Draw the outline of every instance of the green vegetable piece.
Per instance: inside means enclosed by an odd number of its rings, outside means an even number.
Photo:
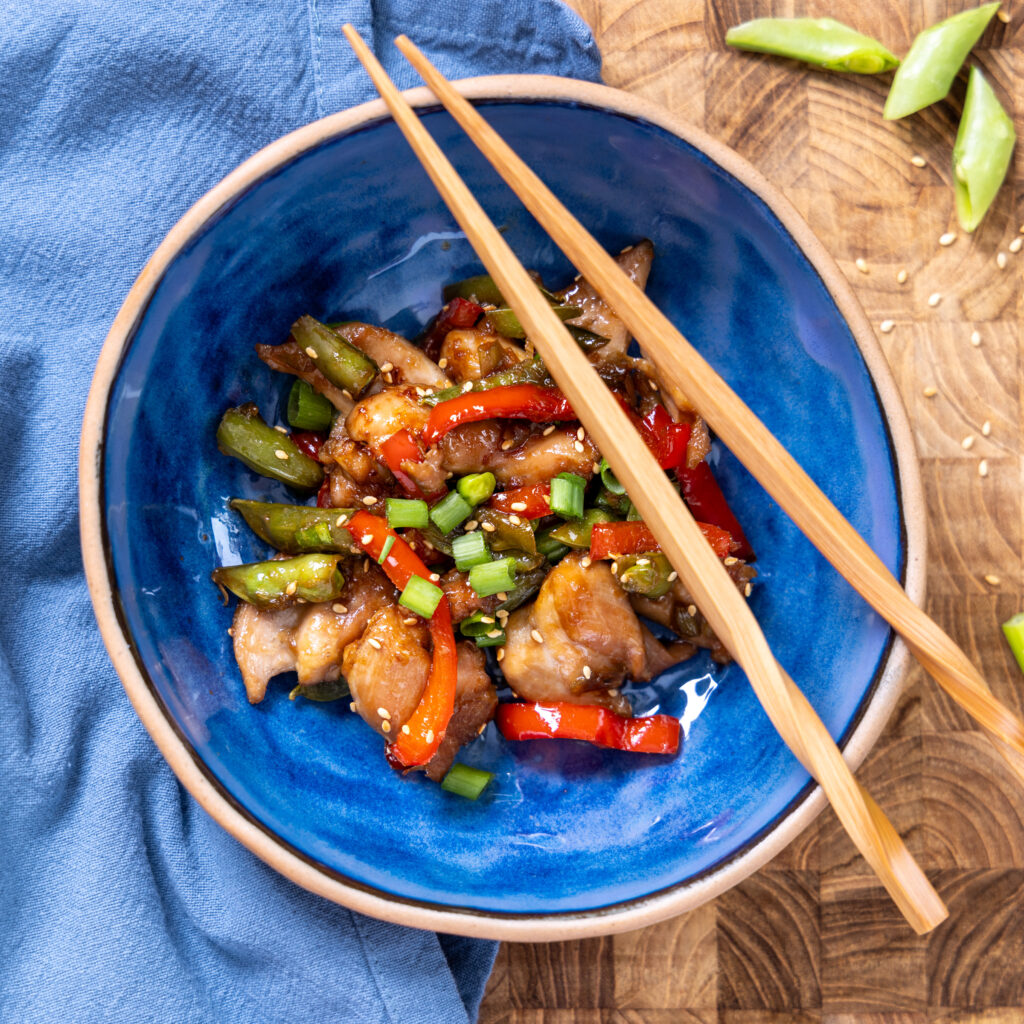
[[[389,535],[386,539],[382,547],[381,553],[377,560],[378,564],[384,565],[394,545],[396,538],[393,536]]]
[[[312,552],[351,553],[354,549],[351,536],[343,525],[353,515],[354,509],[325,508],[237,499],[230,500],[230,507],[242,514],[250,528],[264,541],[280,551],[289,554],[299,554]]]
[[[473,513],[492,550],[499,552],[506,551],[524,551],[531,555],[537,553],[536,537],[531,522],[513,513],[506,513],[479,506]]]
[[[450,491],[447,495],[431,508],[429,512],[429,518],[437,527],[442,534],[448,534],[472,514],[474,508],[456,491]]]
[[[486,313],[485,320],[496,332],[508,338],[521,339],[526,337],[526,333],[514,311],[509,308],[501,308]],[[578,307],[563,305],[552,305],[552,311],[562,320],[568,320],[580,316],[583,311]]]
[[[475,565],[482,564],[491,561],[491,555],[483,533],[474,531],[455,538],[451,545],[456,568],[461,571],[467,571]]]
[[[221,419],[216,436],[218,447],[222,453],[237,458],[257,473],[283,482],[301,490],[312,490],[319,487],[323,479],[323,472],[319,463],[300,450],[288,436],[268,426],[262,418],[255,403],[247,403],[241,406],[228,409]]]
[[[1002,624],[1003,633],[1020,668],[1024,673],[1024,611],[1015,615]]]
[[[481,611],[477,611],[460,622],[459,628],[462,635],[474,639],[485,635],[499,628],[494,614],[487,614]]]
[[[481,274],[445,286],[442,293],[443,300],[446,304],[456,297],[465,299],[481,304],[487,303],[495,306],[505,306],[506,304],[500,291],[490,275]]]
[[[515,587],[507,592],[508,596],[496,609],[511,612],[533,598],[539,590],[550,569],[549,565],[545,564],[535,569],[516,576]]]
[[[831,18],[760,18],[730,28],[726,35],[726,43],[739,49],[767,53],[802,61],[829,70],[862,74],[875,74],[896,68],[900,61],[877,41]]]
[[[959,222],[966,232],[973,232],[982,220],[1003,182],[1008,170],[1015,141],[1014,125],[985,78],[976,67],[972,67],[963,111],[953,152],[953,172],[955,203]]]
[[[333,407],[329,400],[317,392],[303,380],[296,379],[290,390],[287,407],[287,418],[290,425],[297,430],[312,431],[327,431],[331,425]]]
[[[627,494],[623,493],[614,493],[603,485],[594,499],[594,506],[607,510],[616,518],[625,518],[632,504]]]
[[[481,597],[487,597],[503,592],[511,591],[515,584],[515,561],[511,556],[484,564],[473,566],[469,572],[469,583],[476,594]]]
[[[621,495],[625,493],[625,487],[618,481],[606,459],[602,457],[599,469],[601,480],[605,488],[613,495]]]
[[[967,55],[980,37],[1000,4],[993,2],[962,12],[931,26],[918,34],[893,79],[883,112],[884,119],[899,119],[922,109],[940,100],[946,96]]]
[[[534,383],[542,385],[550,385],[554,383],[542,361],[536,356],[531,360],[522,360],[514,367],[492,373],[472,383],[471,392],[481,392],[497,387],[526,383]],[[431,408],[442,402],[458,397],[464,393],[463,386],[457,385],[422,397],[420,403]]]
[[[339,555],[307,554],[286,559],[265,561],[218,568],[211,573],[211,578],[223,590],[229,590],[242,600],[261,608],[284,608],[301,600],[312,603],[334,601],[340,594],[344,585],[344,576],[338,567]]]
[[[331,383],[350,392],[353,396],[358,397],[376,378],[378,369],[375,363],[361,351],[326,325],[309,316],[303,316],[292,326],[291,333],[297,342],[315,362],[316,366]]]
[[[537,550],[551,563],[556,563],[571,550],[568,546],[552,537],[553,528],[545,531],[537,536],[536,541]]]
[[[470,504],[474,506],[481,504],[493,495],[496,484],[496,478],[492,473],[488,472],[469,474],[461,478],[457,484],[458,493]]]
[[[385,503],[387,522],[393,529],[404,528],[425,528],[429,521],[429,515],[427,503],[421,499],[386,498]]]
[[[569,332],[582,350],[588,353],[595,351],[608,343],[608,338],[587,329],[575,325],[567,324],[566,326]]]
[[[590,547],[592,526],[597,522],[611,522],[614,517],[605,510],[597,508],[585,510],[581,519],[560,524],[548,532],[548,537],[552,540],[570,548],[582,549]]]
[[[656,599],[667,593],[671,587],[669,577],[672,572],[672,568],[666,556],[660,553],[655,552],[641,555],[623,556],[616,559],[618,570],[617,577],[622,588],[628,592]]]
[[[485,771],[460,763],[455,763],[442,780],[441,788],[447,792],[475,801],[494,777],[493,773]]]
[[[320,702],[328,702],[350,697],[350,691],[347,681],[343,676],[333,680],[325,680],[320,682],[307,684],[297,684],[289,694],[289,700],[295,700],[298,695],[310,700]]]
[[[587,480],[579,475],[563,472],[552,478],[550,482],[550,506],[551,512],[565,519],[578,519],[582,517],[584,509],[584,492]]]
[[[443,590],[431,582],[413,574],[409,579],[399,598],[399,604],[426,619],[430,619],[444,595]]]

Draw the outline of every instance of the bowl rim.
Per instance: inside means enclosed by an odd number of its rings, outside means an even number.
[[[737,855],[693,881],[623,903],[584,911],[513,914],[420,903],[337,877],[283,845],[279,838],[260,826],[211,781],[145,681],[116,607],[116,583],[105,547],[102,510],[104,437],[110,393],[124,355],[153,293],[173,260],[221,211],[262,178],[311,149],[373,121],[390,119],[383,100],[375,99],[300,127],[256,152],[194,203],[171,229],[141,271],[120,308],[101,349],[85,408],[79,454],[80,537],[88,588],[104,644],[137,715],[178,778],[212,818],[264,862],[300,886],[352,910],[393,923],[472,937],[526,942],[557,941],[613,934],[646,927],[699,906],[737,884],[773,858],[815,819],[827,802],[819,785],[809,785],[777,822]],[[873,382],[890,434],[906,541],[905,590],[916,604],[924,600],[926,539],[924,502],[913,434],[898,388],[878,341],[846,277],[790,201],[747,160],[721,142],[646,99],[604,85],[551,76],[515,74],[469,78],[453,83],[469,100],[576,103],[647,122],[690,144],[759,197],[777,218],[819,276],[851,332]],[[842,747],[845,760],[856,769],[876,741],[901,694],[910,656],[898,637],[888,647],[871,696]],[[415,108],[439,106],[429,88],[418,87],[402,93]]]

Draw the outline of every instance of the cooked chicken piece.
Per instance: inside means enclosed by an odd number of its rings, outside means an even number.
[[[698,415],[694,415],[690,438],[687,447],[687,457],[686,462],[687,468],[693,469],[706,457],[711,447],[711,440],[706,422]]]
[[[429,677],[432,658],[428,651],[429,627],[397,607],[391,607],[376,614],[370,621],[362,638],[345,648],[344,671],[359,715],[380,734],[391,742],[413,714],[421,698]],[[440,748],[424,769],[430,778],[438,780],[447,772],[459,748],[477,735],[483,725],[492,718],[497,704],[496,692],[485,670],[485,660],[481,651],[472,643],[463,642],[458,645],[458,671],[454,711]]]
[[[534,434],[518,447],[505,452],[498,450],[488,463],[488,467],[502,485],[509,488],[544,482],[563,471],[590,478],[593,473],[593,466],[600,458],[600,452],[587,435],[579,441],[576,427],[561,427],[548,435]]]
[[[393,605],[398,593],[377,566],[371,563],[367,571],[359,570],[350,574],[341,595],[331,604],[296,605],[275,611],[257,608],[245,602],[239,602],[233,621],[234,651],[250,703],[257,703],[263,699],[270,679],[283,672],[297,671],[300,683],[307,684],[338,678],[344,647],[361,634],[371,616],[382,607]]]
[[[509,617],[502,669],[509,685],[519,696],[532,701],[564,701],[605,706],[621,714],[631,714],[628,702],[616,689],[627,679],[645,681],[662,668],[668,655],[651,635],[646,635],[627,599],[605,562],[595,562],[584,568],[582,553],[573,553],[565,557],[548,575],[534,603],[518,610]]]
[[[461,475],[489,470],[495,460],[504,457],[501,447],[504,442],[511,441],[513,448],[527,439],[531,434],[530,428],[522,422],[510,420],[487,420],[458,427],[445,434],[438,443],[437,449],[441,454],[441,464],[447,472]]]
[[[414,390],[406,387],[389,387],[359,401],[345,419],[345,428],[349,438],[377,450],[381,444],[394,434],[403,429],[408,429],[414,435],[421,433],[428,423],[430,409],[420,404]]]
[[[449,331],[441,347],[440,359],[444,361],[444,371],[458,383],[468,380],[477,380],[502,367],[506,359],[505,351],[495,333],[488,329],[469,328]]]
[[[470,587],[468,573],[453,568],[443,575],[438,585],[445,591],[449,599],[453,623],[458,623],[479,610],[491,615],[502,601],[496,595],[481,597]]]
[[[448,387],[452,382],[427,355],[419,348],[400,336],[383,328],[363,323],[348,323],[336,327],[337,331],[353,345],[369,356],[381,367],[391,364],[394,370],[390,371],[395,382],[437,389]]]
[[[630,336],[624,324],[597,293],[595,289],[582,278],[557,294],[563,304],[581,307],[583,314],[569,323],[582,327],[608,338],[608,342],[593,352],[592,361],[599,362],[626,354]],[[641,289],[645,288],[650,271],[654,251],[651,241],[645,240],[621,252],[615,259],[618,264]]]
[[[270,367],[281,372],[293,374],[306,382],[316,391],[322,394],[344,415],[352,408],[353,398],[348,393],[332,384],[316,366],[314,362],[293,338],[280,345],[255,345],[256,350],[260,358]]]

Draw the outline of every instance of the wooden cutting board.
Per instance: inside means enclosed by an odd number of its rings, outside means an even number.
[[[918,30],[973,3],[950,0],[571,0],[592,29],[603,55],[605,82],[655,101],[738,150],[786,193],[833,254],[860,297],[897,378],[915,431],[929,512],[928,609],[982,669],[999,697],[1024,714],[1024,681],[999,631],[999,624],[1024,606],[1024,437],[1020,318],[1024,254],[1009,250],[1024,228],[1024,146],[1019,147],[1009,180],[979,231],[943,248],[937,239],[955,226],[949,158],[965,90],[962,78],[946,101],[894,125],[880,118],[889,77],[842,76],[808,70],[792,62],[732,52],[723,45],[726,27],[757,16],[830,15],[880,39],[902,55]],[[482,1024],[1009,1024],[1024,1023],[1024,793],[967,718],[916,668],[905,699],[859,776],[883,806],[950,908],[950,919],[927,938],[913,936],[829,812],[769,866],[712,903],[660,926],[612,938],[548,945],[503,945],[481,1011]],[[1009,0],[1010,23],[994,20],[974,53],[1024,137],[1024,2]]]

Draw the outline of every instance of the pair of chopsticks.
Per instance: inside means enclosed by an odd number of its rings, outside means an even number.
[[[821,719],[774,658],[756,620],[679,497],[612,396],[460,177],[355,30],[348,24],[342,29],[406,138],[584,425],[607,459],[715,632],[743,668],[766,712],[787,745],[821,785],[846,830],[915,931],[924,934],[947,917],[946,908],[880,808],[854,778]],[[843,576],[904,637],[911,651],[947,692],[996,737],[1011,766],[1024,781],[1024,723],[995,698],[968,658],[909,598],[875,554],[770,432],[527,166],[406,37],[394,41],[460,125],[556,243],[628,327],[675,396],[686,396],[735,454]]]

